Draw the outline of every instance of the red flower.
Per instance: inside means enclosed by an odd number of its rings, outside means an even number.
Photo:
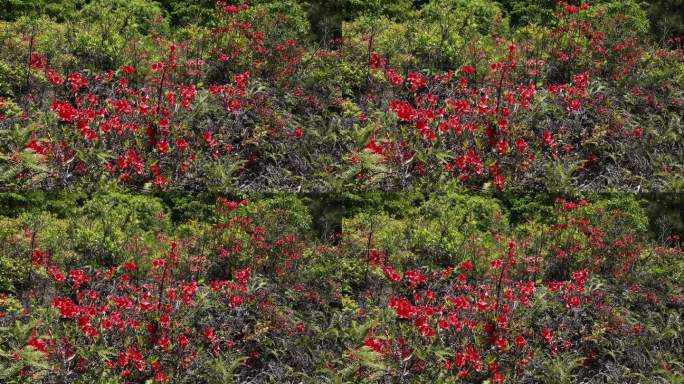
[[[56,100],[51,104],[51,110],[57,113],[60,120],[71,123],[75,121],[78,116],[78,111],[70,103]]]
[[[86,323],[81,326],[81,328],[85,335],[91,337],[95,337],[99,336],[99,333],[95,327],[93,327],[90,323]]]
[[[244,299],[240,296],[236,295],[232,295],[229,300],[230,306],[234,308],[237,307],[238,307],[244,304]]]
[[[395,70],[391,69],[388,69],[385,74],[388,79],[390,83],[396,86],[399,86],[403,84],[403,78],[397,74]]]
[[[179,344],[182,348],[186,348],[189,344],[189,340],[185,335],[181,335],[179,336],[178,336],[177,340]]]
[[[368,258],[368,262],[372,265],[374,266],[378,266],[384,264],[386,260],[386,256],[382,253],[379,252],[375,249],[371,249],[369,252]]]
[[[226,201],[228,202],[224,202],[223,206],[229,209],[233,210],[239,208],[240,204],[239,202],[233,201]]]
[[[419,327],[419,329],[421,333],[424,337],[432,337],[436,335],[436,333],[434,329],[426,325],[424,326]]]
[[[575,14],[579,12],[580,10],[580,8],[574,5],[570,5],[566,4],[564,8],[567,14]]]
[[[527,345],[527,341],[526,340],[522,335],[519,335],[515,337],[514,341],[517,347],[521,349],[525,347]]]
[[[368,337],[364,342],[364,346],[365,346],[379,353],[384,353],[385,349],[384,345],[375,339],[371,337]]]
[[[138,350],[135,345],[131,345],[128,349],[126,353],[125,360],[134,365],[138,371],[142,372],[145,368],[145,363],[142,354]]]
[[[153,260],[152,263],[153,268],[158,269],[159,269],[165,266],[166,264],[166,259],[162,258],[160,258]]]
[[[248,268],[235,272],[236,279],[242,284],[245,285],[249,280],[252,272],[251,268]]]
[[[48,152],[51,146],[49,143],[40,141],[37,142],[36,140],[32,138],[27,145],[26,148],[29,149],[35,153],[42,155],[44,157],[48,157]]]
[[[544,142],[548,145],[553,148],[557,146],[557,144],[556,140],[552,138],[550,130],[549,131],[548,129],[543,132],[543,136]]]
[[[69,275],[70,280],[71,279],[73,283],[75,288],[78,289],[83,285],[89,282],[90,280],[88,276],[82,270],[78,269],[75,270],[73,270]]]
[[[163,70],[165,66],[164,63],[158,62],[157,63],[153,63],[151,66],[152,71],[155,73]]]
[[[570,111],[576,111],[580,109],[582,105],[580,101],[578,100],[573,99],[568,103],[567,110]]]
[[[388,279],[392,281],[398,282],[398,281],[402,280],[402,275],[391,267],[387,266],[388,267],[383,268],[383,272]]]
[[[499,62],[494,63],[490,64],[490,68],[494,71],[497,72],[501,70],[504,66],[504,64]]]
[[[210,93],[215,96],[218,96],[224,90],[224,86],[219,84],[211,84],[209,88]]]
[[[88,82],[86,78],[82,75],[78,73],[73,73],[75,74],[69,74],[68,77],[73,92],[76,93],[80,91],[80,90],[88,85]]]
[[[49,254],[46,252],[42,252],[38,249],[34,249],[32,259],[32,263],[35,265],[46,265],[49,260]]]
[[[64,80],[58,73],[53,70],[48,70],[47,72],[47,76],[50,82],[54,85],[59,86],[63,84]]]
[[[382,156],[384,156],[384,150],[372,137],[366,145],[365,148],[366,149],[375,154]]]
[[[155,381],[159,383],[164,383],[169,381],[170,379],[171,378],[167,374],[162,371],[158,371],[155,375]]]
[[[581,301],[579,297],[575,296],[570,296],[566,301],[568,308],[574,308],[580,305],[581,303]]]
[[[418,286],[427,282],[427,277],[418,271],[414,270],[411,270],[407,272],[406,271],[405,276],[414,290]]]
[[[162,175],[156,175],[154,179],[154,184],[158,187],[162,187],[167,184],[168,181],[167,178]]]
[[[130,148],[127,152],[126,159],[126,163],[132,166],[135,170],[137,174],[142,174],[144,171],[145,166],[144,165],[141,158],[133,148]]]
[[[479,354],[475,350],[473,346],[469,345],[466,348],[465,356],[465,360],[469,363],[476,372],[480,372],[483,368],[483,363]]]
[[[528,147],[528,145],[524,139],[520,138],[517,138],[515,142],[516,148],[517,148],[519,152],[525,152]]]
[[[233,81],[238,89],[242,91],[245,89],[249,81],[251,74],[250,72],[244,72],[243,74],[237,75],[233,77]]]
[[[169,338],[165,335],[166,336],[161,337],[158,342],[159,347],[164,350],[168,349],[170,346],[170,342]]]
[[[476,69],[472,66],[468,65],[464,65],[461,70],[464,73],[468,75],[473,75],[476,73]]]
[[[502,351],[506,349],[508,346],[508,342],[506,338],[504,337],[500,337],[496,339],[495,344],[498,349]]]
[[[421,134],[425,140],[431,141],[435,141],[437,137],[435,133],[430,129],[426,120],[419,120],[416,125],[417,129],[421,132]]]
[[[68,318],[75,318],[78,313],[78,306],[70,299],[62,297],[53,298],[52,307],[58,309],[61,317]]]
[[[48,356],[49,354],[49,349],[48,344],[35,337],[31,337],[27,342],[27,345],[31,346],[37,350],[43,352],[44,356]]]
[[[427,86],[427,80],[422,74],[415,72],[410,72],[407,77],[407,79],[411,84],[411,88],[412,92],[416,92],[423,88],[423,87]]]
[[[133,75],[136,71],[134,67],[130,66],[126,65],[128,66],[123,66],[121,67],[121,71],[128,75]]]
[[[176,140],[176,145],[179,151],[181,152],[185,152],[188,148],[188,144],[186,140],[182,138],[178,138],[180,139]]]
[[[212,147],[218,144],[215,141],[211,132],[209,131],[205,131],[203,134],[204,141],[210,146]]]
[[[165,154],[169,151],[170,147],[167,141],[163,139],[158,142],[156,147],[160,153]]]
[[[31,62],[30,67],[33,69],[43,69],[47,64],[47,57],[39,55],[40,54],[34,53],[31,56]]]
[[[211,327],[207,327],[204,332],[204,335],[212,344],[217,342],[218,338],[216,337],[212,328]]]
[[[400,120],[405,122],[409,122],[414,120],[417,118],[417,114],[414,108],[408,103],[394,100],[391,104],[391,110],[395,112]]]
[[[501,139],[496,145],[497,150],[500,154],[504,154],[508,152],[508,143],[503,139]]]
[[[50,266],[46,268],[49,274],[52,279],[58,282],[61,282],[65,280],[65,277],[63,273],[55,266]]]
[[[387,66],[387,59],[385,58],[381,58],[377,53],[373,53],[370,58],[369,63],[370,68],[377,69],[383,68]]]
[[[228,109],[230,112],[234,112],[240,110],[242,107],[241,101],[237,99],[233,99],[228,102]]]
[[[413,305],[409,301],[404,298],[393,297],[389,299],[388,307],[394,309],[398,317],[403,319],[407,319],[411,317],[415,312]]]
[[[498,174],[494,176],[493,183],[496,188],[501,191],[502,190],[503,190],[506,183],[506,180],[504,176],[499,174]]]

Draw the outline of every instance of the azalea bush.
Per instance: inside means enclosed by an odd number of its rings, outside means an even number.
[[[360,211],[352,206],[374,199],[360,194],[349,201],[341,233],[328,239],[315,236],[310,213],[315,204],[294,195],[215,197],[209,215],[169,222],[174,198],[111,193],[88,196],[42,196],[57,206],[71,205],[70,215],[61,216],[7,195],[3,206],[25,204],[2,218],[2,265],[13,266],[0,273],[0,326],[0,370],[3,382],[399,382],[555,382],[559,380],[624,382],[652,376],[668,382],[683,376],[681,355],[682,263],[681,238],[675,233],[656,241],[649,231],[648,204],[634,197],[589,196],[587,200],[547,198],[551,219],[511,219],[510,199],[448,193],[421,198],[414,195],[387,196],[389,200],[410,202],[400,212],[380,205]],[[465,217],[460,225],[445,225],[456,217]],[[90,214],[108,218],[101,226]],[[120,230],[128,241],[120,242]]]
[[[356,183],[383,188],[403,188],[441,183],[454,178],[473,189],[486,188],[504,190],[512,184],[519,188],[567,191],[586,188],[600,190],[616,185],[608,180],[633,167],[642,167],[646,162],[628,164],[626,158],[616,153],[629,153],[632,160],[646,155],[642,140],[648,140],[650,127],[635,114],[636,110],[649,110],[647,120],[670,114],[668,108],[658,110],[663,103],[655,94],[648,95],[647,86],[639,80],[651,65],[661,66],[642,57],[646,17],[636,5],[621,7],[613,3],[577,6],[559,3],[553,27],[543,28],[533,25],[518,29],[509,39],[503,21],[491,12],[487,23],[473,24],[472,37],[458,42],[445,34],[433,33],[443,47],[456,47],[467,54],[445,59],[440,63],[429,62],[439,54],[422,55],[418,50],[431,47],[420,35],[431,31],[426,27],[412,31],[403,29],[406,41],[393,47],[384,44],[385,35],[396,35],[395,27],[380,25],[378,33],[369,27],[363,36],[370,49],[378,49],[369,58],[374,80],[394,88],[391,99],[375,99],[387,112],[366,121],[370,134],[364,149],[376,155],[373,160],[359,154],[348,158],[358,169]],[[668,135],[650,131],[652,144]],[[417,21],[433,25],[428,13]],[[668,167],[678,161],[663,158],[660,163]],[[668,148],[674,142],[667,139],[660,143]],[[621,188],[630,183],[622,177]],[[449,25],[460,24],[453,20],[444,22]],[[675,93],[682,87],[672,84]],[[630,97],[623,93],[632,87]],[[614,14],[622,15],[616,23]],[[665,169],[651,169],[656,174]],[[483,35],[477,29],[487,29]]]

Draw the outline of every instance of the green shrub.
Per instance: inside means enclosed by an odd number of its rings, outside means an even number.
[[[151,255],[166,251],[166,247],[155,238],[156,234],[163,231],[168,231],[171,227],[170,217],[160,199],[154,197],[142,195],[129,195],[115,192],[98,194],[84,204],[80,212],[80,220],[74,223],[75,247],[80,253],[104,265],[113,265],[128,259],[132,249],[148,248]]]
[[[312,218],[308,208],[297,194],[277,194],[271,195],[253,202],[248,207],[249,212],[254,216],[258,223],[273,228],[274,236],[283,236],[293,234],[306,233],[312,228]]]
[[[60,21],[70,20],[74,15],[79,7],[80,7],[89,0],[61,0],[57,1],[51,0],[0,0],[0,19],[12,21],[24,16],[36,17],[42,15],[47,15]]]
[[[10,259],[4,256],[0,256],[0,293],[14,293],[18,287],[20,287],[25,281],[25,276],[27,276],[28,270],[28,263],[23,263],[13,259]]]
[[[602,2],[592,5],[586,15],[586,17],[593,19],[594,28],[607,32],[609,37],[613,37],[619,39],[625,39],[631,37],[638,37],[642,38],[647,37],[651,29],[649,18],[644,6],[642,2],[638,0],[629,0],[625,1],[610,1]]]
[[[0,97],[6,97],[10,98],[14,96],[17,90],[21,89],[25,84],[26,75],[25,72],[25,68],[17,67],[3,61],[0,61]]]
[[[472,196],[453,193],[433,195],[423,204],[412,219],[412,237],[414,242],[413,246],[420,254],[429,255],[428,259],[442,266],[455,265],[465,260],[469,260],[475,250],[473,241],[476,240],[478,248],[483,249],[495,246],[494,233],[505,232],[509,229],[507,216],[495,199],[483,196]]]

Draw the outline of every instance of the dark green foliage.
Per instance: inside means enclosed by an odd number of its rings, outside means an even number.
[[[84,18],[88,22],[102,25],[102,34],[105,36],[112,32],[117,32],[122,35],[126,33],[147,35],[153,33],[154,25],[162,22],[161,18],[163,15],[162,10],[156,2],[148,0],[91,0],[79,13],[79,17]],[[108,27],[111,31],[104,30]]]
[[[28,193],[6,193],[0,193],[0,216],[15,217],[22,213],[31,212],[36,210],[40,210],[48,212],[58,217],[63,218],[68,216],[74,214],[79,205],[87,198],[87,194],[75,193],[44,193],[40,192]]]
[[[661,194],[654,194],[646,196],[648,203],[646,207],[650,218],[650,231],[653,237],[660,237],[660,240],[665,240],[668,236],[676,235],[680,235],[680,244],[684,233],[684,195],[677,193],[665,193]]]
[[[684,0],[652,0],[648,2],[647,9],[651,22],[651,26],[658,39],[663,39],[675,36],[684,37]]]
[[[342,37],[342,23],[345,17],[344,13],[339,11],[345,7],[346,0],[324,0],[322,1],[312,1],[307,4],[307,11],[312,32],[316,39],[323,43],[327,43]]]
[[[216,195],[210,194],[199,194],[176,193],[171,192],[158,194],[158,196],[168,208],[171,215],[172,222],[176,223],[180,223],[192,220],[203,221],[211,217],[215,204]]]
[[[71,19],[77,10],[89,1],[87,0],[0,0],[0,19],[5,20],[15,20],[22,16],[35,17],[41,15],[46,15],[54,18],[59,21],[63,21]]]
[[[499,196],[505,209],[508,211],[510,220],[512,224],[517,224],[532,221],[547,223],[551,222],[553,218],[553,212],[554,196],[547,194],[542,195],[534,194],[525,195],[515,194],[501,194]]]
[[[412,209],[420,205],[426,198],[422,193],[416,192],[404,192],[400,193],[346,193],[342,195],[343,199],[347,218],[361,212],[369,212],[385,213],[393,217],[404,218],[409,214]]]
[[[393,217],[405,218],[425,199],[421,193],[353,193],[331,193],[307,195],[304,199],[312,215],[314,228],[321,239],[330,239],[335,233],[341,233],[343,228],[342,223],[345,218],[351,218],[362,212],[371,212],[379,215],[386,214]]]
[[[380,16],[384,16],[396,20],[406,20],[410,15],[411,11],[418,8],[428,1],[408,0],[396,0],[392,1],[378,0],[347,0],[345,10],[346,18],[349,19],[357,17],[361,15]]]
[[[427,4],[428,0],[401,0],[393,1],[371,0],[296,0],[307,6],[313,33],[319,38],[325,36],[333,38],[341,36],[342,22],[366,15],[375,17],[384,16],[400,21],[407,20],[413,11]],[[0,20],[15,20],[22,16],[34,16],[47,15],[61,22],[70,19],[83,7],[92,2],[91,0],[0,0]],[[192,24],[205,24],[213,21],[215,0],[145,0],[146,6],[152,9],[160,5],[170,18],[172,25],[181,26]],[[653,0],[647,2],[641,1],[641,7],[648,12],[652,27],[657,38],[684,35],[684,17],[681,11],[684,7],[683,0]],[[547,24],[552,17],[558,1],[552,0],[496,0],[502,7],[512,26],[522,26],[530,23]],[[277,0],[267,0],[259,2],[282,3]],[[592,4],[606,1],[587,1]]]
[[[328,42],[332,39],[341,38],[342,34],[343,22],[350,21],[363,16],[374,18],[383,17],[387,17],[394,20],[405,21],[410,18],[412,11],[422,5],[423,1],[409,0],[383,1],[385,0],[307,0],[306,4],[312,31],[317,40]]]
[[[511,26],[522,26],[530,23],[545,24],[552,18],[557,1],[555,0],[540,0],[536,1],[514,0],[500,0],[496,2],[501,4],[506,12],[510,20]]]
[[[215,0],[159,0],[158,2],[162,5],[170,17],[173,25],[181,26],[191,24],[204,24],[210,21],[214,18],[214,12],[213,12]]]

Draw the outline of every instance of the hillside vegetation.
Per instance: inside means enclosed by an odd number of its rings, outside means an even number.
[[[0,36],[0,174],[4,190],[96,191],[116,185],[133,190],[323,192],[354,190],[437,190],[436,186],[452,182],[465,191],[681,191],[684,180],[683,73],[681,26],[674,11],[677,2],[600,1],[585,3],[465,0],[300,2],[295,0],[252,1],[248,3],[127,0],[42,2],[5,0]]]
[[[198,383],[398,383],[570,383],[676,383],[684,378],[682,326],[684,265],[680,236],[682,217],[652,226],[662,204],[632,196],[587,196],[587,200],[566,200],[549,196],[483,196],[455,194],[347,194],[335,196],[255,195],[240,198],[176,195],[145,196],[111,192],[92,195],[3,195],[0,229],[0,381],[7,383],[128,383],[151,382]]]

